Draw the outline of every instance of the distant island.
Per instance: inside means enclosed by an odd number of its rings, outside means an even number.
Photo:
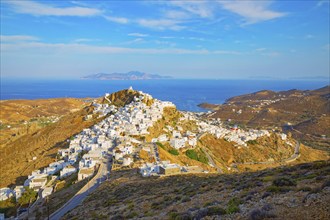
[[[142,80],[161,79],[170,79],[173,77],[167,76],[163,76],[156,74],[152,74],[136,71],[129,71],[131,72],[123,73],[109,73],[111,74],[105,73],[99,73],[81,77],[81,79],[88,79],[107,80]]]

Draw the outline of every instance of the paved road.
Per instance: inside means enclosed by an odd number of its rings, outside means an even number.
[[[213,159],[208,152],[209,151],[203,148],[201,148],[204,153],[205,153],[208,158],[209,162],[212,166],[216,168],[218,173],[222,173],[222,169],[218,166],[216,164]],[[208,133],[206,132],[204,132],[197,135],[197,141],[203,137]]]
[[[216,164],[213,159],[208,152],[208,151],[202,148],[201,148],[204,153],[205,153],[208,158],[209,162],[212,166],[216,168],[218,173],[222,173],[222,169],[218,166]]]
[[[297,140],[294,153],[291,157],[284,160],[281,162],[285,162],[288,163],[293,161],[297,159],[300,155],[300,144]]]
[[[300,155],[300,142],[297,141],[296,144],[294,152],[289,158],[281,160],[282,161],[272,161],[256,162],[252,162],[240,163],[236,163],[232,165],[248,165],[265,164],[282,163],[284,162],[287,163],[291,162],[297,159]]]
[[[156,162],[160,163],[161,161],[159,155],[158,147],[156,143],[153,143],[153,149],[154,157],[156,161]]]
[[[68,212],[76,207],[81,204],[84,199],[88,196],[88,194],[95,190],[101,183],[107,179],[107,175],[108,175],[111,168],[111,166],[109,166],[109,161],[107,160],[108,161],[104,161],[101,163],[97,173],[82,189],[77,192],[75,196],[74,196],[66,203],[59,209],[52,214],[51,213],[50,220],[58,220]]]

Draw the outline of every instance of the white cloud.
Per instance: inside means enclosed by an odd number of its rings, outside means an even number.
[[[75,39],[74,42],[79,43],[83,42],[87,42],[100,41],[99,39],[94,39],[82,38],[78,38],[80,39]]]
[[[169,41],[165,41],[155,40],[154,42],[159,45],[166,45],[170,47],[175,47],[176,45],[177,44]]]
[[[36,16],[93,16],[102,14],[102,11],[98,9],[94,8],[82,7],[57,7],[31,1],[26,0],[24,1],[6,1],[5,3],[9,4],[14,10],[15,12],[24,14],[28,14]]]
[[[144,42],[144,39],[142,38],[136,38],[136,39],[122,43],[125,44],[131,44],[140,43]]]
[[[129,19],[122,17],[115,17],[109,16],[105,16],[103,17],[109,21],[122,24],[126,24],[129,23]]]
[[[213,11],[211,6],[210,8],[210,2],[202,1],[170,1],[169,4],[180,8],[184,10],[185,11],[203,18],[208,18],[213,16]]]
[[[136,33],[129,33],[128,36],[141,37],[148,37],[149,35],[148,34]]]
[[[10,44],[2,44],[1,49],[1,53],[12,53],[16,52],[21,54],[22,52],[35,55],[45,54],[45,53],[49,55],[54,54],[58,54],[59,52],[69,54],[83,54],[81,53],[90,54],[197,54],[195,55],[221,54],[240,55],[242,52],[234,51],[220,51],[222,50],[213,51],[202,49],[197,50],[177,48],[168,48],[164,49],[152,48],[138,48],[122,47],[100,46],[90,45],[86,44],[70,43],[58,43],[50,44],[52,43],[32,42],[20,42],[22,43]]]
[[[176,10],[167,10],[165,11],[164,12],[164,16],[171,19],[186,19],[191,17],[185,12]]]
[[[201,41],[205,41],[207,40],[203,38],[193,37],[188,37],[189,40],[194,40]]]
[[[267,50],[267,48],[257,48],[256,51],[261,52]]]
[[[165,30],[165,29],[174,30],[176,31],[181,30],[185,28],[184,26],[179,25],[180,22],[175,20],[167,19],[140,19],[136,21],[140,26],[147,27],[152,29]]]
[[[286,15],[285,13],[273,11],[274,10],[269,9],[269,7],[271,3],[270,1],[248,1],[238,0],[235,0],[231,1],[219,1],[223,8],[241,16],[245,19],[245,24],[251,24],[265,21],[274,19],[282,17]]]
[[[4,42],[10,42],[27,41],[38,41],[39,39],[37,37],[25,35],[1,35],[0,38],[1,39],[1,43]]]
[[[168,36],[163,36],[159,38],[163,39],[174,39],[176,37]]]

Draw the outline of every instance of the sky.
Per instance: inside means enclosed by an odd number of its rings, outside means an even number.
[[[240,79],[324,79],[329,78],[329,0],[277,1],[257,0],[253,1],[239,0],[149,1],[114,1],[110,0],[100,1],[59,1],[1,0],[1,78],[50,78],[77,79],[82,76],[99,73],[127,72],[133,70],[181,78]]]

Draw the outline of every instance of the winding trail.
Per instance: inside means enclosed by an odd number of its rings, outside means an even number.
[[[208,151],[209,150],[207,150],[203,148],[201,148],[203,152],[204,152],[208,159],[210,164],[215,168],[216,168],[217,172],[219,173],[223,173],[222,169],[217,165],[216,164],[213,159],[210,155]],[[204,132],[197,135],[197,141],[198,141],[208,133],[206,132]]]
[[[283,163],[289,163],[294,161],[300,157],[300,142],[298,141],[296,141],[296,144],[294,152],[291,156],[291,157],[284,159],[280,161],[271,161],[257,162],[253,162],[239,163],[235,163],[232,165],[251,165],[266,164]]]

